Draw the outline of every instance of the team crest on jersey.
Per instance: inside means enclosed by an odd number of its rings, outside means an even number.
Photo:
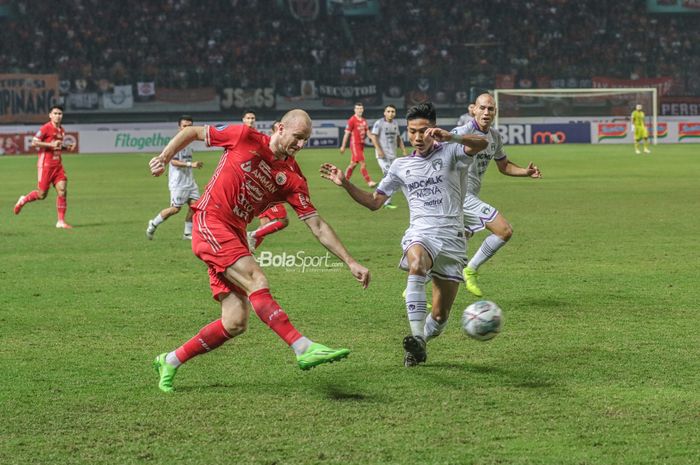
[[[252,167],[252,163],[250,160],[240,164],[241,169],[246,172],[251,172]]]
[[[279,185],[281,186],[284,185],[287,179],[286,174],[282,172],[280,172],[276,174],[275,178],[275,182]]]
[[[406,176],[409,176],[410,174],[410,170],[406,170]]]
[[[491,210],[491,208],[487,207],[483,207],[481,211],[482,211],[482,214],[486,215],[490,214]]]
[[[443,163],[442,159],[439,159],[439,158],[432,161],[432,166],[435,171],[438,171],[442,169]]]

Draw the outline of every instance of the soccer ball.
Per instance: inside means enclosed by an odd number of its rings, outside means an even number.
[[[502,311],[498,305],[490,301],[477,301],[468,306],[464,311],[462,317],[462,328],[466,336],[482,341],[490,340],[499,334],[503,321],[503,316]]]

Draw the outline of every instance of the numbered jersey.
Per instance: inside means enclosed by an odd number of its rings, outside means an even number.
[[[488,147],[474,156],[474,162],[470,164],[466,173],[466,187],[467,193],[477,196],[479,194],[484,173],[485,173],[491,160],[500,160],[506,158],[506,154],[503,149],[502,139],[499,132],[493,128],[489,128],[489,132],[485,133],[480,129],[475,120],[473,119],[464,125],[454,128],[451,133],[461,135],[472,135],[485,136],[488,141]]]
[[[285,202],[289,203],[302,220],[316,215],[316,210],[309,197],[307,182],[293,157],[278,160],[269,148],[270,137],[244,125],[219,125],[206,127],[206,145],[226,148],[218,165],[200,200],[192,207],[196,210],[203,210],[235,229],[245,230],[246,225],[251,222],[253,218],[272,206]]]
[[[387,174],[380,183],[377,189],[379,193],[389,196],[399,189],[403,191],[409,204],[410,220],[409,230],[422,230],[434,232],[440,229],[445,229],[458,232],[463,230],[462,206],[465,193],[462,186],[462,171],[472,163],[473,157],[465,153],[463,145],[452,143],[436,143],[429,155],[423,156],[414,151],[410,156],[398,158],[391,166]]]
[[[52,143],[58,140],[62,144],[65,134],[63,127],[56,127],[51,122],[45,123],[33,137],[43,143]],[[56,149],[46,148],[40,148],[39,152],[38,167],[49,167],[61,165],[62,161],[62,145],[58,145],[60,147]]]

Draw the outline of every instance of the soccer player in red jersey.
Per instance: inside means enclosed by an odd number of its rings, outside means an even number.
[[[221,304],[221,318],[209,324],[176,350],[159,355],[153,363],[159,375],[159,388],[165,392],[173,391],[173,379],[179,366],[195,356],[211,351],[246,330],[251,306],[261,320],[294,350],[299,367],[304,370],[347,357],[349,349],[332,349],[310,340],[299,333],[280,306],[271,295],[267,278],[252,256],[246,241],[246,227],[252,219],[273,204],[285,201],[290,204],[321,244],[347,264],[354,277],[365,287],[370,283],[370,272],[353,259],[331,227],[318,214],[309,197],[307,182],[295,160],[295,156],[309,139],[312,128],[311,118],[302,110],[292,110],[283,117],[276,131],[270,137],[244,125],[192,126],[179,132],[168,144],[159,156],[153,158],[149,164],[152,175],[159,176],[176,153],[195,140],[204,140],[208,146],[224,147],[225,151],[202,197],[194,206],[192,247],[195,255],[207,264],[211,289],[214,297]]]
[[[39,148],[38,169],[38,188],[25,195],[20,196],[14,207],[14,213],[19,214],[26,203],[45,199],[50,186],[54,186],[57,192],[56,204],[58,220],[56,224],[56,228],[69,229],[73,227],[64,221],[67,207],[67,178],[64,171],[61,154],[63,149],[71,151],[75,149],[75,143],[64,145],[65,130],[62,126],[63,112],[63,107],[55,105],[51,107],[49,115],[50,121],[42,126],[32,139],[32,146]]]
[[[340,149],[340,153],[344,154],[349,139],[350,139],[351,161],[345,172],[345,176],[348,180],[352,175],[354,168],[360,163],[361,173],[369,187],[375,187],[376,183],[371,178],[367,170],[364,155],[364,141],[368,131],[368,123],[363,116],[364,108],[363,103],[359,102],[354,105],[354,115],[348,119]]]
[[[259,215],[260,225],[256,230],[247,232],[247,238],[249,249],[253,252],[262,242],[265,236],[279,231],[285,228],[289,225],[289,221],[287,211],[283,204],[277,204],[269,208]],[[255,129],[256,114],[251,110],[246,110],[243,115],[242,120],[244,124]],[[272,134],[276,131],[279,121],[275,121],[272,126]]]

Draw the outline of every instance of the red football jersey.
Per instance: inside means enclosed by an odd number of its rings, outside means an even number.
[[[204,210],[233,227],[244,229],[258,215],[275,204],[286,202],[290,204],[301,220],[316,215],[316,210],[309,197],[307,182],[294,158],[289,156],[284,160],[276,159],[269,147],[270,137],[244,125],[219,125],[206,127],[206,145],[226,148],[219,163],[200,200],[192,207],[196,210]]]
[[[358,118],[354,115],[348,119],[345,130],[351,132],[350,144],[359,147],[364,146],[364,142],[368,129],[368,125],[366,119],[362,118]]]
[[[37,138],[40,141],[46,143],[50,143],[56,140],[60,140],[62,145],[65,133],[63,127],[56,127],[50,122],[46,122],[33,137]],[[61,164],[61,160],[62,148],[55,149],[45,148],[41,147],[39,150],[38,166],[42,167],[56,166]]]

